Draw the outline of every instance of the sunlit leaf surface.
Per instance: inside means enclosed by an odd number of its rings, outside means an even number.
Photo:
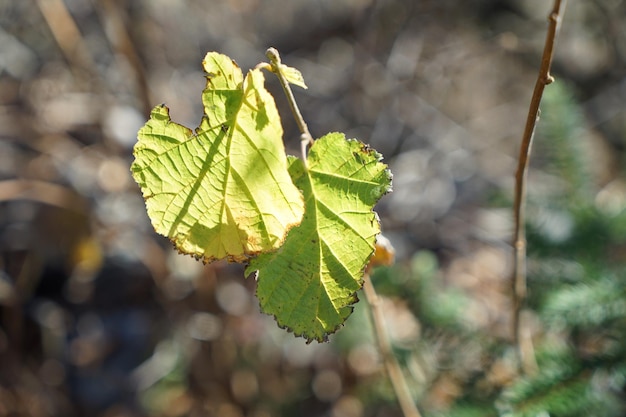
[[[134,149],[135,160],[131,168],[133,176],[141,188],[152,224],[157,232],[170,238],[181,252],[193,255],[207,262],[225,258],[234,261],[244,261],[255,255],[277,249],[283,242],[289,229],[300,222],[303,214],[303,201],[301,193],[294,185],[288,173],[280,120],[273,98],[264,88],[264,77],[260,70],[251,70],[244,79],[240,68],[227,56],[210,52],[203,61],[208,83],[202,97],[206,114],[195,132],[171,121],[168,108],[162,105],[153,109],[150,119],[138,134],[138,142]]]
[[[391,175],[386,165],[380,162],[381,155],[356,140],[347,140],[341,133],[331,133],[316,141],[309,151],[306,168],[301,159],[292,158],[289,170],[295,184],[302,190],[305,200],[305,214],[300,226],[291,230],[283,246],[275,253],[264,254],[252,260],[247,270],[248,275],[258,269],[258,281],[257,294],[263,311],[276,317],[278,324],[309,340],[323,341],[343,324],[352,311],[352,306],[358,299],[356,293],[361,287],[364,268],[373,252],[376,238],[380,231],[378,218],[372,209],[381,196],[391,189]]]

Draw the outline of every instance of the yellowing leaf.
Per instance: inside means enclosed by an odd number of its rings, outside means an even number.
[[[303,197],[294,185],[288,173],[280,120],[273,98],[264,88],[264,77],[260,70],[251,70],[244,79],[240,68],[227,56],[210,52],[203,61],[207,84],[202,97],[206,114],[195,132],[171,121],[168,108],[164,106],[154,107],[149,122],[138,132],[138,141],[134,149],[135,160],[131,168],[133,176],[139,185],[145,198],[148,214],[156,231],[170,238],[181,252],[193,255],[207,262],[223,258],[241,262],[252,256],[277,249],[282,244],[289,229],[300,223],[303,212]]]
[[[317,140],[311,148],[307,160],[308,170],[300,159],[291,159],[289,171],[296,185],[303,191],[305,200],[305,212],[301,225],[291,230],[284,244],[277,252],[261,255],[251,261],[245,273],[259,272],[257,292],[262,311],[275,316],[278,324],[309,340],[321,341],[343,324],[352,311],[352,304],[358,301],[356,293],[361,288],[364,269],[373,252],[376,238],[380,231],[378,217],[371,209],[382,195],[389,191],[391,186],[391,175],[378,153],[355,140],[346,140],[343,134],[331,133]]]

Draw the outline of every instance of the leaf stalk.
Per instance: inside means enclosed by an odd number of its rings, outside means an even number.
[[[270,71],[274,73],[277,76],[289,104],[292,113],[300,131],[301,148],[302,156],[306,166],[307,147],[313,144],[313,139],[310,133],[297,104],[289,83],[289,82],[282,71],[282,65],[280,56],[278,52],[275,48],[269,47],[266,52],[266,56],[270,61]]]

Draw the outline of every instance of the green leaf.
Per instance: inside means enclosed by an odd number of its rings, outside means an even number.
[[[279,69],[287,81],[292,84],[296,85],[304,89],[308,88],[305,83],[303,76],[299,70],[295,68],[282,64],[281,64]]]
[[[343,134],[331,133],[315,141],[308,155],[307,166],[299,159],[291,158],[289,170],[295,184],[302,190],[305,200],[305,213],[301,225],[291,230],[284,244],[277,252],[261,255],[250,262],[245,274],[259,270],[257,292],[262,311],[275,316],[278,324],[307,339],[323,341],[343,324],[352,311],[352,304],[358,301],[356,293],[361,287],[364,268],[373,252],[376,238],[380,230],[378,216],[371,210],[381,196],[391,189],[391,175],[385,164],[380,162],[381,155],[356,140],[346,140]]]
[[[264,88],[264,77],[260,70],[251,70],[244,79],[240,69],[228,56],[209,52],[203,62],[208,81],[202,96],[206,114],[195,132],[170,120],[168,107],[158,106],[153,109],[150,119],[138,134],[138,142],[134,149],[135,160],[131,168],[133,176],[139,185],[145,198],[148,214],[156,231],[170,238],[181,252],[201,258],[206,262],[226,258],[232,261],[244,261],[255,255],[277,249],[283,242],[289,229],[300,223],[303,213],[303,198],[289,176],[283,142],[280,120],[273,98]]]

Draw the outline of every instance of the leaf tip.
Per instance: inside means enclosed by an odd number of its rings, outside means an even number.
[[[157,105],[151,110],[150,115],[150,120],[161,121],[167,121],[171,120],[170,117],[169,109],[164,103],[160,103],[162,104]],[[149,121],[140,129],[140,133],[144,128],[145,129],[149,122]]]

